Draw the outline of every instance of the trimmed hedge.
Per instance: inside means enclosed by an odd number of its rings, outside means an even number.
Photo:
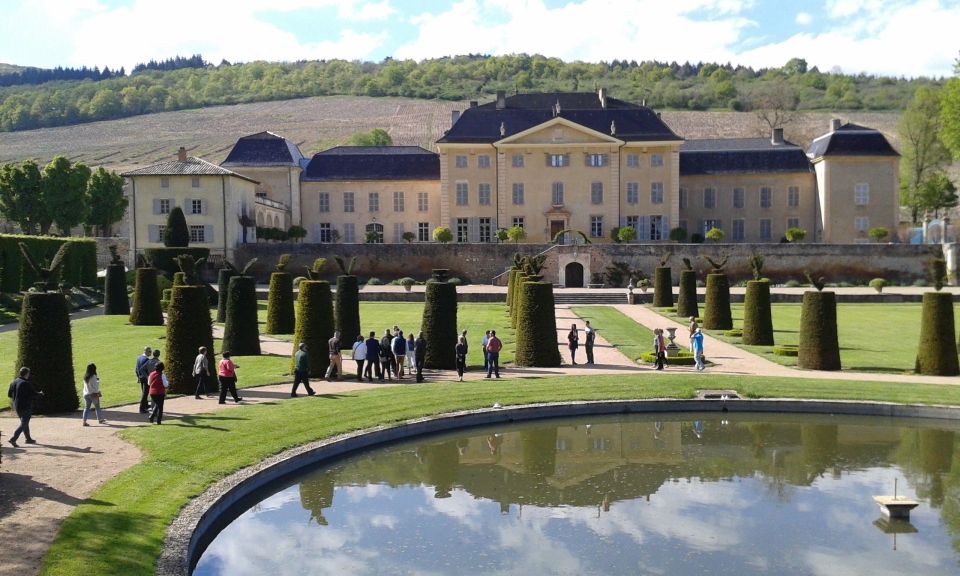
[[[265,334],[292,334],[295,329],[295,316],[293,290],[293,276],[286,272],[273,272],[271,276],[269,287],[266,325],[265,326]]]
[[[427,344],[425,360],[425,367],[435,369],[455,369],[456,365],[455,350],[458,334],[457,325],[457,317],[458,305],[456,286],[445,282],[429,281],[425,287],[425,300],[421,325],[421,329]]]
[[[170,211],[167,217],[166,224],[162,240],[166,247],[189,247],[190,235],[189,231],[183,210],[180,206],[175,206]]]
[[[335,328],[340,331],[341,349],[350,349],[360,333],[359,294],[359,285],[358,278],[353,275],[342,275],[337,277],[337,288],[335,298]]]
[[[155,268],[172,278],[174,274],[180,271],[179,266],[175,260],[177,256],[184,254],[192,256],[196,260],[203,258],[209,257],[209,248],[192,248],[188,247],[162,248],[144,248],[144,257],[150,261]]]
[[[222,350],[237,356],[259,355],[261,352],[259,339],[258,310],[255,279],[251,276],[235,276],[230,279],[228,287],[227,310],[222,343]]]
[[[162,359],[165,365],[165,372],[170,382],[170,391],[174,393],[191,394],[196,390],[196,383],[192,373],[193,366],[199,347],[205,346],[209,352],[208,357],[210,374],[216,374],[213,358],[214,342],[212,332],[212,321],[204,286],[189,286],[181,285],[173,288],[168,313],[165,353]],[[208,380],[208,390],[215,379],[211,376]]]
[[[126,267],[122,264],[111,264],[107,266],[105,278],[104,311],[104,315],[130,315],[130,310],[129,299],[126,282]]]
[[[71,246],[60,273],[60,281],[69,283],[75,286],[93,287],[98,285],[97,272],[97,249],[95,240],[21,235],[0,235],[0,291],[10,293],[28,290],[36,281],[35,273],[25,262],[17,243],[24,242],[35,259],[42,261],[52,259],[62,244],[69,242]]]
[[[517,338],[515,364],[519,366],[540,367],[560,367],[561,358],[557,344],[557,332],[553,288],[552,283],[542,282],[523,282],[521,289],[517,322]]]
[[[227,268],[223,268],[218,271],[217,309],[216,322],[222,323],[226,321],[227,298],[229,283],[230,279],[237,274],[234,270]]]
[[[733,324],[730,305],[729,281],[725,274],[716,274],[710,273],[707,277],[703,328],[713,330],[728,330],[733,328]]]
[[[772,350],[773,354],[779,356],[793,357],[797,357],[799,353],[799,349],[797,345],[775,345]]]
[[[744,303],[743,339],[744,345],[774,345],[774,333],[772,323],[770,292],[769,281],[757,280],[747,282]]]
[[[673,306],[672,282],[672,272],[670,267],[656,267],[654,273],[654,288],[653,307],[669,307]]]
[[[957,343],[954,339],[955,329],[953,298],[950,292],[925,292],[922,299],[922,318],[919,344],[915,371],[923,375],[952,376],[960,375],[960,362],[958,364]]]
[[[38,397],[35,402],[35,412],[39,414],[70,412],[76,410],[79,406],[73,363],[71,329],[68,309],[65,297],[57,292],[28,292],[23,298],[18,332],[19,344],[14,377],[23,365],[31,369],[31,382],[35,388],[44,392],[44,396]]]
[[[697,301],[696,271],[692,270],[682,270],[680,274],[679,291],[677,301],[677,314],[685,318],[700,316]]]
[[[328,281],[304,280],[299,283],[299,294],[298,292],[295,336],[293,342],[293,352],[297,351],[299,343],[305,343],[309,355],[310,377],[323,377],[329,365],[329,357],[327,352],[328,342],[334,332],[333,299]],[[291,355],[290,374],[294,372],[294,361]]]
[[[804,293],[801,312],[798,354],[798,367],[815,370],[841,370],[839,350],[836,314],[836,303],[835,292],[826,292],[808,291]]]
[[[520,304],[522,297],[522,286],[527,280],[527,275],[519,270],[515,277],[513,301],[510,309],[511,319],[511,326],[513,329],[517,329],[517,320]]]
[[[138,268],[136,271],[135,288],[131,312],[129,320],[131,324],[145,326],[158,326],[164,324],[163,312],[160,302],[160,292],[157,280],[157,270],[153,268]]]
[[[677,353],[677,355],[665,357],[665,364],[669,366],[692,366],[696,364],[695,358],[691,352],[682,350]],[[650,352],[646,352],[641,354],[640,360],[651,365],[656,362],[656,357],[654,353]]]

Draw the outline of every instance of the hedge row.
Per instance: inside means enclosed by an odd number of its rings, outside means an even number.
[[[68,257],[62,268],[60,281],[69,283],[75,286],[86,286],[91,287],[97,285],[97,249],[95,240],[18,235],[0,235],[0,289],[4,292],[17,292],[29,289],[36,280],[35,275],[23,258],[19,248],[19,242],[25,243],[35,259],[43,261],[52,259],[62,244],[68,242],[72,244]]]

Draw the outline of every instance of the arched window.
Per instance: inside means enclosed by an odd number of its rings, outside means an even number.
[[[376,243],[380,244],[384,243],[384,229],[382,224],[376,223],[373,223],[366,225],[366,233],[368,234],[372,232],[376,234],[376,238],[374,242],[366,241],[369,243]]]

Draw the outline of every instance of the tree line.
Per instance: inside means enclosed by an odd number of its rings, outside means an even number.
[[[85,66],[80,68],[58,67],[50,69],[31,67],[21,67],[11,72],[0,73],[0,87],[20,85],[36,85],[54,81],[76,81],[85,80],[98,81],[127,75],[123,66],[118,70],[112,70],[106,66],[102,70],[97,67],[89,68]]]
[[[755,68],[728,64],[660,62],[655,61],[569,62],[544,56],[522,54],[502,56],[469,55],[419,61],[386,59],[379,63],[341,60],[300,61],[291,63],[254,62],[241,64],[206,65],[199,55],[146,65],[137,74],[94,82],[59,82],[30,86],[0,87],[0,132],[63,125],[208,106],[329,95],[389,96],[428,99],[466,100],[488,98],[501,89],[509,93],[541,91],[592,91],[599,87],[607,88],[612,96],[658,108],[704,110],[710,109],[753,110],[764,107],[770,93],[775,93],[793,110],[902,110],[919,86],[941,86],[942,80],[926,78],[911,79],[824,72],[795,57],[780,68]],[[189,67],[167,70],[181,63]]]
[[[83,163],[72,164],[66,157],[58,156],[42,169],[37,163],[28,160],[18,164],[6,164],[0,167],[0,216],[11,222],[17,223],[24,234],[37,234],[48,235],[54,224],[61,235],[69,236],[72,229],[80,225],[88,226],[102,236],[110,236],[112,225],[123,217],[128,201],[123,195],[124,180],[120,175],[100,167],[93,171]]]

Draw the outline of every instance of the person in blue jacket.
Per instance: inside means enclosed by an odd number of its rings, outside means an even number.
[[[696,368],[699,372],[704,370],[704,337],[700,328],[696,328],[691,338],[693,354],[694,354],[696,364]]]

